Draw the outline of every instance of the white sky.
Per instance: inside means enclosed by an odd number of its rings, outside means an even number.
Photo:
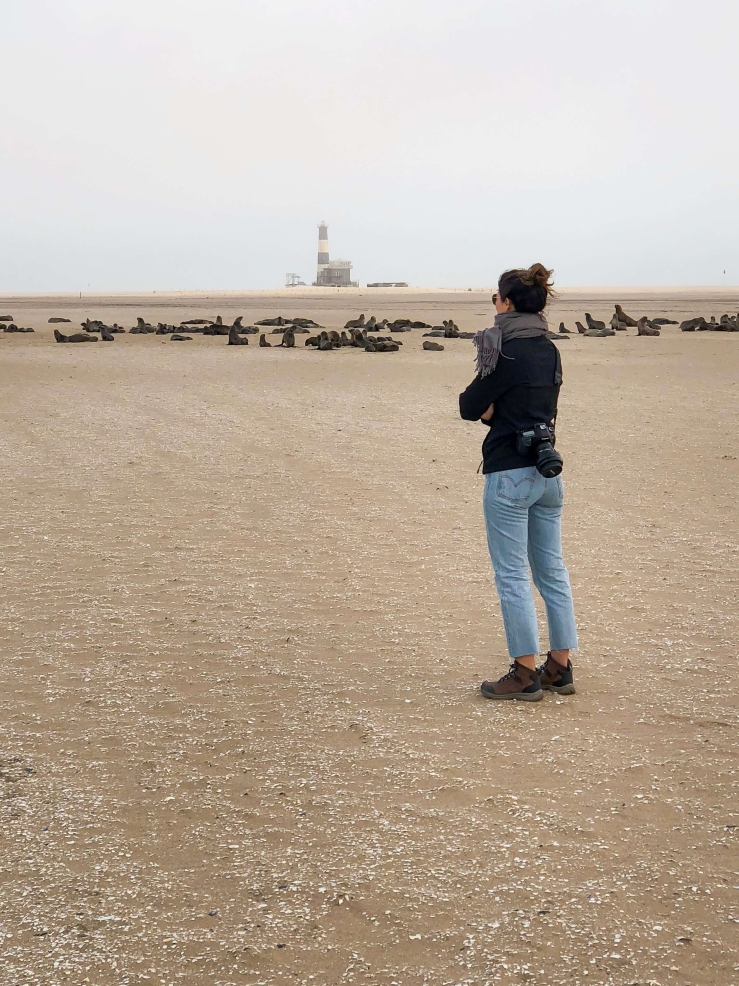
[[[328,221],[332,258],[351,258],[358,280],[406,280],[415,285],[478,286],[494,283],[502,268],[539,261],[554,267],[559,284],[723,284],[739,284],[739,1],[730,0],[241,0],[37,0],[4,5],[0,66],[0,292],[281,287],[286,270],[314,278],[318,221]]]

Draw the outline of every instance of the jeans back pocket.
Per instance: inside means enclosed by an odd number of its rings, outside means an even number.
[[[526,505],[531,501],[534,491],[537,473],[534,467],[502,471],[497,473],[496,493],[499,498],[516,505]]]

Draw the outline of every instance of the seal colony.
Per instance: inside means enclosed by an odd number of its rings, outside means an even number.
[[[238,316],[230,323],[224,321],[222,316],[183,319],[178,325],[159,322],[155,325],[139,315],[136,324],[127,330],[115,322],[111,327],[99,319],[85,319],[81,324],[83,332],[65,335],[58,329],[53,330],[56,343],[97,342],[99,336],[102,341],[114,341],[115,334],[148,335],[169,336],[171,341],[191,341],[193,336],[182,333],[201,334],[205,336],[228,336],[228,346],[243,346],[249,344],[248,335],[259,335],[258,348],[273,348],[262,328],[273,327],[271,333],[282,337],[276,348],[296,348],[296,334],[308,335],[304,346],[322,352],[345,348],[360,348],[368,352],[397,352],[402,344],[390,336],[370,335],[370,331],[396,333],[410,332],[414,329],[429,329],[428,335],[448,338],[473,339],[474,332],[462,332],[452,319],[444,320],[442,326],[433,326],[421,320],[398,318],[391,322],[386,318],[379,320],[373,314],[368,320],[363,313],[359,318],[347,321],[341,334],[335,330],[326,330],[311,318],[300,316],[287,318],[280,315],[261,319],[250,325],[243,325],[243,316]],[[49,323],[69,322],[71,320],[53,317]],[[35,331],[18,329],[14,325],[6,327],[5,331]],[[321,334],[310,336],[310,329],[321,329]]]
[[[602,338],[614,335],[618,332],[626,332],[630,328],[637,328],[637,336],[647,336],[658,337],[663,325],[678,325],[682,331],[710,331],[733,332],[739,331],[739,312],[736,316],[722,315],[718,323],[713,315],[708,322],[702,315],[682,322],[662,317],[651,318],[645,316],[635,319],[625,313],[621,305],[616,304],[614,313],[609,323],[593,319],[590,313],[585,313],[585,326],[579,321],[575,322],[578,333],[591,338]],[[559,327],[559,333],[569,333],[562,321]]]
[[[423,320],[406,317],[387,318],[362,313],[345,321],[343,331],[327,330],[312,318],[305,316],[286,317],[281,315],[264,317],[245,326],[243,314],[228,321],[220,315],[186,318],[175,324],[148,321],[140,315],[129,329],[115,322],[111,325],[98,318],[87,318],[79,324],[82,331],[68,334],[55,327],[54,338],[57,343],[114,342],[117,334],[163,336],[174,342],[192,341],[194,335],[227,337],[227,346],[248,346],[250,335],[259,336],[258,348],[295,349],[298,335],[306,336],[304,347],[324,353],[345,348],[358,348],[368,352],[397,352],[401,343],[395,335],[423,329],[423,339],[472,340],[476,332],[462,330],[452,318],[442,320],[441,324],[431,324]],[[634,330],[637,337],[659,337],[664,325],[678,325],[682,332],[739,332],[739,315],[724,314],[707,318],[701,315],[678,321],[666,317],[634,316],[617,303],[609,320],[597,319],[588,311],[573,324],[577,334],[589,338],[605,338]],[[3,333],[33,333],[35,328],[18,326],[12,315],[0,316],[0,328]],[[556,331],[550,331],[547,336],[557,343],[569,340],[574,332],[561,320]],[[61,316],[51,316],[47,323],[55,326],[72,321]],[[444,346],[423,345],[423,351],[444,351]],[[274,344],[266,340],[268,330],[281,339]]]

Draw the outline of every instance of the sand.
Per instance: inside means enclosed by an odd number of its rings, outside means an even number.
[[[331,353],[227,347],[223,337],[176,344],[160,337],[118,336],[114,344],[55,346],[47,317],[172,320],[190,316],[305,314],[332,328],[358,313],[456,320],[464,331],[489,323],[489,298],[480,292],[313,294],[4,299],[0,305],[36,335],[0,335],[0,464],[4,494],[0,533],[0,984],[429,984],[739,984],[737,740],[737,539],[739,335],[664,331],[660,338],[571,339],[562,345],[565,379],[558,430],[567,484],[565,542],[581,636],[575,697],[530,704],[484,702],[478,682],[507,670],[507,659],[481,517],[480,426],[459,420],[456,397],[473,373],[471,342],[446,340],[444,353],[421,351],[421,331],[403,335],[399,354]],[[737,292],[564,292],[550,318],[608,317],[616,300],[631,313],[683,317],[737,312]]]

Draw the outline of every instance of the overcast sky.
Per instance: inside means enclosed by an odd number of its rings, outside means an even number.
[[[539,261],[555,268],[559,284],[723,284],[739,284],[739,1],[730,0],[216,0],[37,0],[4,6],[0,68],[0,292],[268,288],[281,286],[288,270],[315,277],[317,222],[327,220],[332,258],[352,259],[358,280],[406,280],[415,285],[479,286],[493,283],[502,268]]]

